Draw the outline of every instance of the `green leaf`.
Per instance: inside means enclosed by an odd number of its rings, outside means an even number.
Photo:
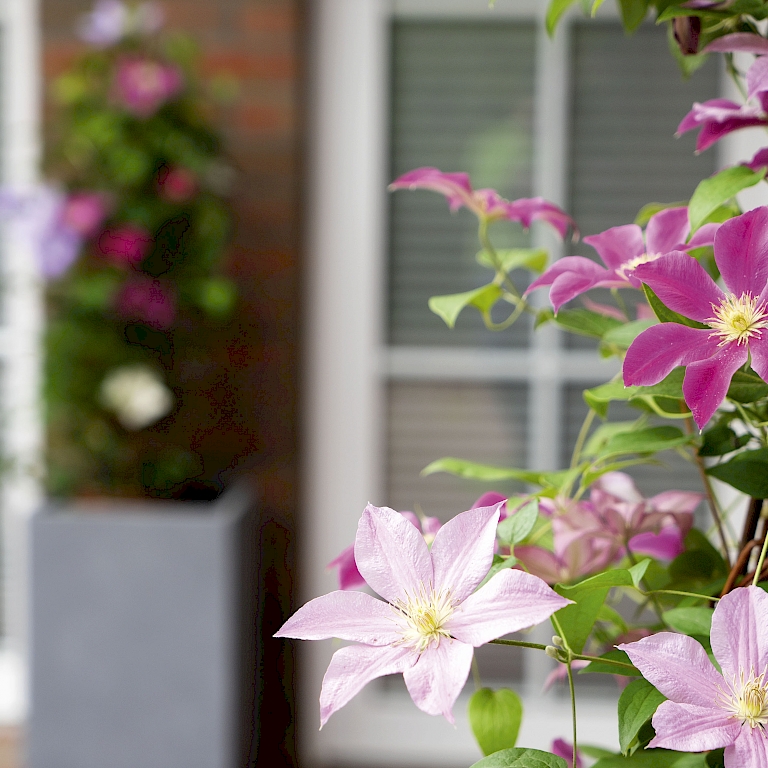
[[[725,768],[724,755],[724,748],[720,748],[720,749],[709,752],[706,757],[706,764],[707,768]]]
[[[618,0],[625,29],[630,32],[635,30],[642,22],[645,18],[647,14],[648,4],[648,0]]]
[[[691,198],[689,205],[689,218],[692,234],[705,222],[708,216],[743,189],[753,186],[763,179],[766,173],[765,169],[755,172],[745,166],[737,165],[726,169],[699,183]]]
[[[528,269],[537,273],[543,272],[546,267],[548,259],[548,251],[541,249],[504,249],[495,251],[500,262],[503,271],[507,273],[518,268]],[[482,250],[475,255],[478,263],[490,269],[496,269],[496,265],[488,251]]]
[[[643,678],[632,682],[625,688],[618,701],[619,739],[621,751],[626,755],[642,726],[649,721],[658,707],[666,698],[650,683]]]
[[[628,757],[620,756],[601,758],[591,768],[706,768],[706,757],[704,753],[692,754],[660,749],[643,749],[634,753]]]
[[[555,585],[555,592],[574,602],[554,613],[563,636],[573,652],[580,654],[612,586],[634,586],[632,575],[626,569],[616,569],[599,574],[572,586]]]
[[[441,317],[449,328],[453,328],[459,315],[464,308],[471,305],[483,312],[489,311],[503,294],[502,289],[497,285],[492,283],[480,288],[459,294],[436,296],[430,298],[428,304],[431,311]]]
[[[565,760],[550,753],[532,749],[514,748],[500,751],[482,759],[470,767],[472,768],[568,768]]]
[[[691,327],[704,329],[708,327],[706,325],[693,320],[671,310],[660,300],[649,286],[643,283],[643,289],[649,304],[660,322],[673,322],[685,325]]]
[[[688,635],[696,635],[709,637],[711,628],[713,609],[702,607],[680,607],[668,610],[663,613],[664,621],[673,629],[678,632]]]
[[[523,707],[520,698],[513,690],[506,688],[495,690],[483,688],[474,693],[469,701],[468,710],[470,724],[475,737],[484,755],[488,755],[515,746],[523,716]]]
[[[552,0],[549,5],[546,15],[546,27],[549,37],[553,36],[557,25],[560,19],[565,12],[576,0]]]
[[[702,433],[702,444],[698,451],[699,456],[721,456],[732,452],[744,446],[751,440],[750,434],[738,435],[726,424],[718,424]]]
[[[561,310],[554,318],[555,322],[562,327],[571,332],[592,337],[601,338],[608,332],[623,325],[620,320],[595,313],[585,309],[575,309],[573,310]]]
[[[452,457],[445,457],[432,462],[420,474],[425,476],[439,472],[444,472],[469,479],[485,481],[517,480],[522,482],[535,484],[543,486],[547,485],[558,487],[561,480],[568,474],[567,470],[552,472],[541,472],[510,468],[491,466]]]
[[[623,421],[621,422],[607,422],[597,427],[588,440],[583,451],[583,455],[591,458],[597,456],[603,449],[603,448],[614,435],[628,431],[634,428],[637,422],[631,421]]]
[[[752,403],[763,398],[768,397],[768,385],[755,373],[751,369],[747,372],[741,371],[737,371],[732,378],[727,394],[728,398],[740,403]]]
[[[637,588],[639,588],[641,582],[649,566],[652,562],[650,558],[646,558],[627,569],[632,579],[633,585]]]
[[[650,327],[657,324],[657,321],[652,319],[643,319],[629,322],[615,328],[611,329],[603,335],[602,340],[603,344],[614,345],[624,349],[628,349],[629,347],[639,334]]]
[[[603,418],[607,416],[609,403],[613,401],[645,402],[645,398],[650,397],[667,399],[677,401],[683,401],[682,384],[685,371],[684,367],[677,367],[663,381],[656,385],[646,387],[632,386],[627,388],[619,378],[584,391],[583,395],[585,402]]]
[[[684,435],[681,430],[670,426],[659,426],[618,433],[608,440],[598,455],[603,458],[625,454],[649,454],[671,449],[691,442],[693,437],[689,435]]]
[[[598,658],[610,661],[615,661],[630,665],[630,667],[617,666],[609,663],[597,661],[592,661],[585,667],[578,674],[588,674],[592,673],[609,674],[616,674],[624,676],[641,676],[640,671],[632,666],[632,662],[624,651],[614,649],[602,655]]]
[[[484,578],[480,585],[483,586],[494,576],[499,572],[506,569],[514,567],[518,562],[517,558],[513,556],[504,557],[499,555],[494,555],[491,568]]]
[[[641,227],[645,227],[652,216],[661,211],[671,208],[681,207],[688,204],[684,201],[680,202],[668,203],[658,203],[654,202],[647,204],[641,208],[636,217],[634,223]]]
[[[708,474],[755,498],[763,499],[768,498],[768,447],[755,450],[747,451],[738,454],[728,461],[706,469]]]
[[[503,544],[512,546],[524,540],[532,531],[537,521],[539,509],[538,499],[534,499],[522,508],[499,523],[497,530],[498,537]]]

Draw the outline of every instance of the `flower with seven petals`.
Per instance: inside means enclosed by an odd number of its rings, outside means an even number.
[[[489,189],[473,190],[467,173],[443,173],[438,168],[422,167],[409,172],[396,179],[388,188],[393,191],[400,189],[428,189],[442,194],[447,198],[451,211],[455,211],[462,207],[468,208],[481,220],[489,222],[505,219],[520,222],[525,228],[529,228],[532,222],[539,219],[548,222],[563,239],[570,228],[577,233],[574,221],[562,209],[541,197],[531,198],[523,198],[510,202],[501,197],[495,190]]]
[[[640,282],[634,275],[634,269],[643,263],[653,261],[671,250],[686,250],[711,245],[719,224],[709,224],[702,227],[686,245],[690,230],[687,207],[677,207],[663,210],[651,217],[647,225],[644,242],[642,229],[636,224],[616,226],[596,235],[585,237],[583,241],[594,248],[606,266],[602,266],[591,259],[580,256],[567,256],[558,260],[528,287],[526,295],[539,287],[550,286],[550,300],[556,312],[566,303],[582,293],[597,287],[612,288],[640,288]]]
[[[491,567],[500,505],[473,509],[454,517],[436,533],[431,551],[418,529],[393,509],[367,506],[360,521],[355,544],[355,560],[363,578],[385,601],[360,592],[337,591],[311,600],[283,625],[276,636],[316,640],[334,637],[359,643],[335,652],[325,676],[320,697],[321,726],[370,681],[384,675],[402,673],[409,692],[416,705],[428,714],[443,715],[453,723],[452,707],[468,677],[474,648],[503,635],[536,625],[570,602],[556,594],[541,579],[521,571],[501,570],[480,589],[476,589]]]
[[[768,595],[762,589],[751,586],[734,590],[719,601],[712,618],[711,641],[713,654],[723,673],[718,672],[699,643],[686,635],[662,632],[633,643],[619,645],[645,677],[668,699],[659,706],[651,721],[657,736],[648,745],[686,752],[701,752],[725,747],[725,768],[768,768],[768,736],[765,729],[768,724]]]
[[[768,208],[764,207],[747,212],[724,223],[715,236],[714,250],[715,260],[728,292],[723,292],[696,260],[682,252],[674,251],[653,262],[637,267],[635,276],[650,287],[670,309],[707,326],[701,329],[675,323],[661,323],[642,332],[628,349],[623,368],[624,385],[652,385],[659,382],[679,365],[687,365],[683,386],[683,394],[697,424],[702,429],[724,399],[733,374],[751,358],[751,365],[761,378],[768,379],[768,279]]]

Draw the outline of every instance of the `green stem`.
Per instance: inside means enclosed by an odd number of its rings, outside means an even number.
[[[573,452],[570,465],[570,470],[577,466],[589,432],[597,412],[590,408],[582,424]]]
[[[752,584],[753,586],[757,585],[761,574],[768,549],[768,535],[766,535],[761,550]]]
[[[576,704],[575,689],[572,669],[570,659],[567,665],[567,671],[569,684],[569,688],[571,700],[572,722],[573,748],[573,764],[574,768],[577,764],[577,731],[576,708]]]
[[[505,271],[496,251],[491,242],[488,233],[488,226],[487,221],[481,219],[479,224],[478,237],[483,248],[489,255],[493,263],[498,277],[502,277],[502,282],[508,291],[516,298],[525,303],[518,289],[510,279]]]
[[[721,598],[684,591],[661,589],[657,590],[652,590],[642,593],[648,596],[655,594],[669,594],[681,596],[698,598],[704,600],[710,601],[713,600],[718,602]]]
[[[519,641],[500,639],[490,640],[490,644],[494,644],[528,648],[545,651],[547,646],[542,644]]]
[[[581,660],[600,663],[627,669],[636,669],[634,665],[609,659],[583,654],[572,654],[572,658],[575,660]]]
[[[597,662],[626,669],[634,669],[633,665],[627,663],[585,654],[576,654],[567,650],[565,651],[571,654],[572,659],[577,660],[582,660],[590,662]],[[541,644],[510,640],[500,639],[490,640],[490,644],[494,644],[527,648],[545,651],[548,646]]]
[[[733,57],[733,53],[725,54],[726,71],[731,78],[745,101],[747,100],[747,92],[744,85],[741,74],[734,64]]]
[[[480,690],[482,688],[482,684],[479,669],[477,662],[476,656],[473,654],[472,663],[472,670],[473,680],[476,690]]]

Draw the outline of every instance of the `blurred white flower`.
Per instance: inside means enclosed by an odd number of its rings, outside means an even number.
[[[162,8],[155,2],[143,2],[133,9],[120,0],[98,0],[92,11],[81,18],[77,27],[80,38],[84,41],[100,48],[109,47],[121,41],[124,37],[134,34],[149,36],[155,34],[164,26],[164,14]]]
[[[105,408],[114,413],[121,425],[130,431],[138,431],[152,425],[170,413],[174,406],[174,395],[165,384],[161,375],[151,367],[141,364],[118,367],[109,372],[101,384],[100,393],[100,401]]]

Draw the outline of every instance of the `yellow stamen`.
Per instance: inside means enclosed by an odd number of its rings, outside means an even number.
[[[748,679],[742,670],[738,679],[734,678],[730,692],[723,696],[722,703],[731,713],[731,717],[741,721],[742,725],[748,724],[752,728],[759,727],[764,730],[765,726],[768,722],[768,683],[765,671],[757,677],[752,670]]]
[[[431,587],[427,588],[422,585],[417,594],[413,597],[408,595],[406,601],[398,601],[392,605],[397,612],[402,631],[402,643],[419,652],[423,652],[433,644],[438,646],[442,638],[450,637],[449,633],[444,626],[454,611],[454,606],[449,589],[437,593]]]
[[[628,281],[629,275],[635,268],[642,264],[652,262],[658,259],[663,254],[657,253],[645,253],[622,264],[617,270],[617,274],[624,279]]]
[[[731,295],[722,299],[718,307],[712,306],[714,316],[705,320],[713,330],[712,336],[717,336],[722,339],[717,346],[723,346],[730,343],[746,344],[754,337],[760,338],[764,329],[768,328],[768,312],[765,303],[758,305],[758,299],[748,292],[739,297]]]

